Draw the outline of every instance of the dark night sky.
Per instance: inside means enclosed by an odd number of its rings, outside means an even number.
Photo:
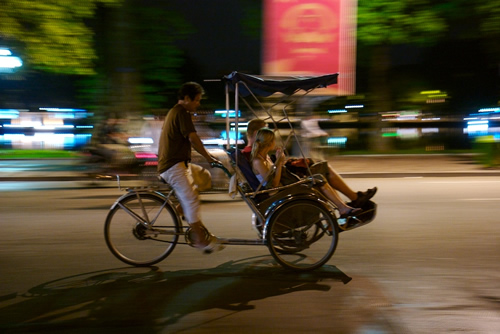
[[[213,1],[201,0],[177,0],[172,3],[178,11],[183,14],[196,31],[188,40],[179,43],[204,79],[218,78],[235,70],[250,72],[256,74],[260,73],[260,63],[261,57],[260,40],[248,37],[243,31],[241,20],[243,16],[243,9],[241,3],[236,0],[217,0]]]

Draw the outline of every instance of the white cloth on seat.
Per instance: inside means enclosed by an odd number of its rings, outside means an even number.
[[[231,177],[229,185],[229,196],[234,199],[236,196],[238,192],[237,191],[237,175],[235,174]]]

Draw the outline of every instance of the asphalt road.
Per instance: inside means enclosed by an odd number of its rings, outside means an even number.
[[[121,192],[114,188],[87,188],[76,182],[0,182],[0,222],[2,229],[0,248],[0,333],[11,333],[316,333],[500,333],[500,177],[479,177],[348,179],[353,188],[363,189],[377,184],[379,191],[375,198],[379,208],[376,220],[369,225],[341,234],[337,251],[327,265],[320,270],[305,274],[289,273],[277,266],[264,246],[230,246],[222,252],[206,256],[187,246],[178,246],[170,257],[153,268],[133,268],[120,263],[107,249],[103,237],[103,224],[108,209]],[[212,232],[221,236],[247,238],[256,237],[250,225],[251,213],[244,202],[231,200],[224,194],[203,196],[203,218]]]

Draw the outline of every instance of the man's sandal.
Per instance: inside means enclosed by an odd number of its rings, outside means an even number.
[[[224,243],[218,238],[215,236],[211,234],[209,234],[209,238],[210,238],[209,244],[198,249],[202,250],[204,254],[209,254],[223,250],[225,247]]]
[[[205,234],[205,240],[207,240],[208,244],[204,246],[197,246],[193,241],[191,237],[191,228],[187,228],[185,235],[186,242],[191,246],[198,249],[205,254],[209,254],[223,250],[225,247],[224,243],[218,238],[212,234],[204,227],[203,227]]]

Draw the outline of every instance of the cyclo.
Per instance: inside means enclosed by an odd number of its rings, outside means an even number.
[[[271,189],[264,189],[252,171],[250,163],[237,147],[231,147],[228,139],[227,151],[229,167],[223,164],[212,165],[223,170],[236,190],[253,213],[253,223],[257,231],[257,239],[221,238],[226,245],[266,245],[275,261],[285,268],[298,271],[304,271],[317,269],[329,261],[336,249],[341,232],[351,230],[369,223],[374,219],[376,212],[376,204],[370,201],[365,204],[361,213],[341,220],[337,207],[316,188],[322,181],[321,175],[313,175],[308,167],[309,175],[291,184]],[[167,185],[130,189],[113,204],[106,218],[104,232],[107,246],[116,257],[125,263],[136,266],[148,266],[158,263],[170,255],[178,243],[192,245],[189,236],[189,228],[177,211],[175,192]],[[338,73],[316,77],[274,78],[255,76],[234,72],[223,78],[226,86],[226,127],[229,134],[229,113],[230,96],[234,94],[234,110],[239,110],[240,98],[255,116],[259,116],[246,98],[253,98],[265,116],[265,120],[273,124],[276,130],[279,123],[289,125],[290,131],[284,142],[285,147],[294,139],[302,158],[306,158],[289,117],[287,108],[294,102],[287,102],[280,112],[276,112],[276,107],[291,97],[304,96],[315,89],[326,87],[337,82]],[[259,97],[266,97],[279,92],[281,100],[267,107],[259,102]],[[238,132],[238,113],[235,113],[236,132]]]

